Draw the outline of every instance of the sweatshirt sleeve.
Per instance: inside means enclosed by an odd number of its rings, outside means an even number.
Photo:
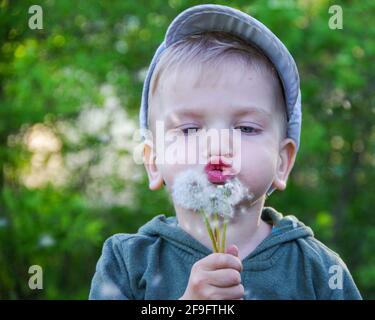
[[[89,300],[123,300],[134,299],[131,291],[128,272],[122,256],[121,243],[115,234],[106,240],[103,246],[102,253],[96,265],[96,270],[91,283],[91,287],[89,295]]]

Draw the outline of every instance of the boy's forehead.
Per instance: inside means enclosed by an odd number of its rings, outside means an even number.
[[[162,89],[167,90],[183,90],[187,85],[194,88],[199,87],[210,87],[214,86],[227,85],[228,78],[232,84],[241,83],[243,79],[250,76],[256,77],[258,73],[253,66],[246,65],[242,62],[225,58],[219,63],[218,61],[202,62],[183,62],[169,69],[163,75],[160,80]]]
[[[162,114],[169,119],[203,117],[215,113],[229,113],[234,116],[249,115],[254,115],[265,118],[271,117],[274,110],[275,94],[271,93],[276,89],[272,86],[270,75],[252,70],[244,72],[242,67],[242,69],[231,66],[228,71],[224,66],[224,70],[211,70],[207,69],[196,70],[192,69],[181,70],[177,71],[163,77],[163,88],[156,93],[159,107],[157,113],[159,113],[159,120]]]

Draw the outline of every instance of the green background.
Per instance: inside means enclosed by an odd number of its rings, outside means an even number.
[[[143,167],[132,162],[132,135],[137,126],[141,91],[146,69],[170,22],[180,11],[201,2],[177,0],[161,1],[92,1],[76,0],[14,1],[0,0],[0,284],[0,299],[87,299],[91,279],[105,239],[116,232],[133,232],[156,214],[173,215],[173,210],[165,190],[150,192]],[[213,3],[227,4],[253,15],[272,29],[288,47],[297,62],[301,78],[303,121],[300,151],[285,192],[275,192],[265,203],[287,214],[294,214],[314,229],[317,238],[339,253],[347,264],[364,298],[375,299],[375,231],[374,216],[375,122],[374,83],[375,53],[375,1],[283,1],[218,1]],[[29,7],[37,3],[43,7],[43,30],[32,30],[28,27]],[[343,8],[343,30],[333,30],[328,27],[329,14],[328,9],[334,3]],[[43,290],[30,290],[28,268],[35,264],[43,267]]]

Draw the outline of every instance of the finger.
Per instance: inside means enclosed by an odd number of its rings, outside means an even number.
[[[242,271],[242,263],[240,259],[239,258],[229,254],[221,253],[214,253],[201,260],[200,264],[203,269],[209,271],[220,269],[231,268],[236,270],[240,272]]]
[[[230,287],[241,284],[241,277],[240,273],[236,270],[232,269],[220,269],[212,271],[206,272],[206,275],[207,283],[214,286],[219,287]]]
[[[226,288],[217,287],[209,288],[210,289],[212,293],[209,297],[209,299],[216,300],[235,300],[243,298],[244,294],[244,288],[242,284],[239,284],[239,285]]]
[[[234,245],[230,245],[226,250],[226,253],[230,254],[237,257],[239,256],[239,250],[237,246],[233,244]]]

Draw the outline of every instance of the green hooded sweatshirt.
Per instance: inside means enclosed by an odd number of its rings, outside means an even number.
[[[106,240],[104,244],[102,254],[97,264],[89,295],[89,299],[113,299],[162,300],[177,299],[182,296],[187,286],[191,269],[194,263],[213,252],[178,226],[176,217],[169,217],[158,215],[141,227],[136,234],[116,234]],[[312,231],[295,217],[290,215],[284,217],[272,207],[264,207],[261,218],[273,226],[272,233],[268,236],[243,260],[242,283],[245,289],[244,299],[361,299],[361,296],[345,264],[338,255],[316,239]]]

